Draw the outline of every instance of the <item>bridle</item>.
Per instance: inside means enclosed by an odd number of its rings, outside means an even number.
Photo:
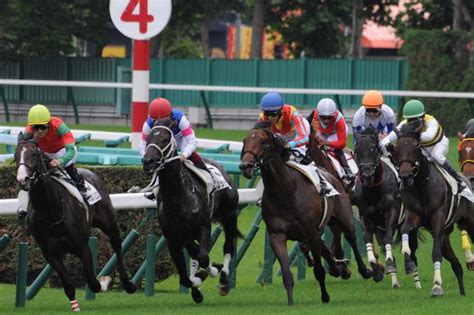
[[[37,142],[33,140],[25,140],[18,143],[20,145],[28,143],[31,143],[35,145],[35,150],[34,155],[36,158],[36,168],[34,168],[30,165],[24,162],[17,162],[16,169],[18,173],[18,167],[23,166],[27,168],[31,171],[31,176],[27,179],[31,184],[31,182],[35,183],[38,179],[46,175],[49,175],[54,169],[48,169],[46,160],[47,158],[38,146]]]
[[[278,156],[279,156],[284,149],[284,147],[281,148],[279,152],[275,152],[270,158],[266,159],[266,156],[268,156],[268,149],[272,148],[276,151],[274,142],[278,136],[271,132],[265,129],[259,129],[266,133],[269,138],[263,142],[262,146],[263,152],[259,158],[254,152],[250,150],[245,150],[245,152],[243,147],[242,149],[240,158],[242,158],[245,154],[249,154],[253,156],[256,162],[253,165],[253,170],[258,171],[261,167],[266,165],[270,163]],[[258,128],[254,130],[259,130]]]
[[[375,141],[375,146],[377,151],[377,155],[375,157],[374,161],[368,162],[362,162],[358,163],[359,168],[358,177],[360,182],[365,186],[377,186],[381,184],[383,180],[383,167],[382,169],[382,173],[380,177],[380,181],[374,184],[368,185],[364,184],[362,180],[361,181],[362,174],[361,170],[364,168],[368,168],[370,172],[369,174],[372,178],[373,177],[375,173],[377,168],[380,164],[380,161],[382,156],[382,152],[379,146],[378,145],[377,141]],[[370,135],[360,135],[357,142],[356,146],[361,143],[360,142],[360,138],[372,138],[372,136]],[[358,150],[354,150],[354,157],[357,161],[357,155]]]
[[[466,138],[461,141],[458,146],[458,149],[459,153],[460,153],[465,150],[466,150],[467,146],[465,147],[463,147],[463,144],[468,141],[474,141],[474,138],[470,137],[472,138]],[[468,159],[462,160],[461,158],[460,162],[461,166],[460,164],[461,171],[462,173],[464,165],[468,163],[473,163],[474,165],[474,159]],[[471,148],[470,146],[469,148]],[[474,151],[474,148],[473,149]]]
[[[399,173],[400,167],[403,163],[408,163],[411,165],[412,173],[408,175],[413,178],[417,176],[419,171],[420,163],[419,164],[420,154],[422,157],[421,150],[421,146],[419,142],[419,140],[416,149],[416,159],[412,160],[413,159],[404,159],[399,161],[395,160],[395,167]],[[412,138],[414,137],[406,136],[399,137],[399,142],[400,142],[400,138],[405,137],[414,139]],[[394,159],[396,158],[395,156]]]
[[[161,154],[161,158],[156,161],[154,168],[154,172],[158,172],[164,168],[166,164],[175,160],[179,159],[179,155],[174,155],[176,151],[177,145],[176,141],[174,137],[171,129],[165,126],[156,126],[151,129],[150,134],[158,135],[158,133],[162,130],[169,132],[170,136],[170,140],[163,149],[155,143],[150,143],[146,146],[145,153],[152,148],[157,150]]]

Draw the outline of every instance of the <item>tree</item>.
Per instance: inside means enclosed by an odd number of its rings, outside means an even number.
[[[255,0],[252,18],[252,30],[251,53],[251,58],[262,58],[262,38],[265,26],[265,14],[266,0]]]

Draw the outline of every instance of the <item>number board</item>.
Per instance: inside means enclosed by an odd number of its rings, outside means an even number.
[[[162,31],[170,19],[172,7],[171,0],[111,0],[110,3],[109,9],[112,21],[118,30],[127,37],[138,40],[148,39],[156,35]]]

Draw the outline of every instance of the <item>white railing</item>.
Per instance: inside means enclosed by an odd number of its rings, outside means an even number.
[[[301,94],[322,95],[326,94],[349,95],[363,95],[367,90],[331,89],[315,89],[293,88],[269,87],[218,86],[200,85],[157,84],[150,84],[149,89],[183,90],[190,91],[218,91],[223,92],[256,93],[265,93],[269,91],[273,91],[285,94]],[[7,79],[0,79],[0,85],[17,85],[40,86],[80,87],[113,88],[132,88],[133,83],[100,82],[94,81],[75,81],[53,80],[29,80]],[[474,92],[448,92],[426,91],[416,91],[380,90],[383,95],[390,96],[430,97],[447,98],[465,98],[474,99]]]
[[[110,196],[113,206],[116,210],[127,209],[154,208],[156,207],[156,202],[145,198],[143,193],[122,193],[120,194],[111,194]],[[247,188],[243,189],[238,189],[239,195],[239,204],[243,205],[244,204],[253,203],[257,201],[260,196],[255,188]],[[0,216],[15,215],[19,206],[18,199],[4,199],[0,201]]]

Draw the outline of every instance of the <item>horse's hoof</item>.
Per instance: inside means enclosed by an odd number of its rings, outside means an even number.
[[[417,268],[415,263],[414,262],[410,260],[409,262],[405,261],[405,268],[406,274],[410,274],[416,271]]]
[[[352,273],[351,270],[347,267],[341,270],[341,277],[343,280],[347,280],[351,278]]]
[[[222,272],[221,271],[223,267],[223,264],[216,263],[212,263],[212,266],[216,268],[217,268],[218,272]]]
[[[392,284],[392,289],[400,289],[400,286],[398,282]]]
[[[230,287],[228,286],[223,286],[219,285],[219,294],[222,296],[226,296],[228,295],[230,291]]]
[[[202,303],[204,298],[203,297],[202,293],[200,292],[199,288],[192,288],[192,293],[191,291],[192,297],[194,302],[200,304],[198,303]]]
[[[112,280],[113,279],[109,276],[102,276],[97,278],[101,286],[101,290],[102,292],[106,292],[107,291],[110,284]]]
[[[336,267],[337,268],[329,268],[329,270],[328,271],[331,276],[337,278],[341,276],[341,274],[340,270]]]
[[[325,303],[329,303],[330,299],[330,296],[326,293],[322,293],[321,298],[322,302]]]
[[[198,272],[195,274],[195,278],[196,277],[200,279],[201,279],[201,283],[207,278],[209,274],[205,271],[202,270]]]
[[[137,288],[137,287],[133,282],[129,281],[127,282],[129,283],[124,284],[124,288],[125,290],[128,294],[132,294],[136,292]]]
[[[432,289],[432,293],[431,296],[434,297],[439,297],[444,295],[444,293],[442,287],[439,285],[434,285]]]
[[[474,261],[470,261],[472,262],[466,262],[466,266],[469,271],[474,271]]]
[[[100,282],[95,279],[94,279],[95,281],[91,284],[87,284],[89,285],[89,289],[94,293],[98,293],[100,292],[102,288]]]
[[[208,267],[207,270],[209,274],[212,278],[216,277],[219,273],[219,270],[215,267],[212,265]]]
[[[359,269],[359,272],[361,276],[365,279],[369,279],[373,277],[374,276],[374,272],[370,269],[367,268],[363,269]]]
[[[383,280],[384,276],[384,275],[383,271],[379,269],[380,270],[376,270],[373,275],[373,280],[376,282],[381,282]]]

